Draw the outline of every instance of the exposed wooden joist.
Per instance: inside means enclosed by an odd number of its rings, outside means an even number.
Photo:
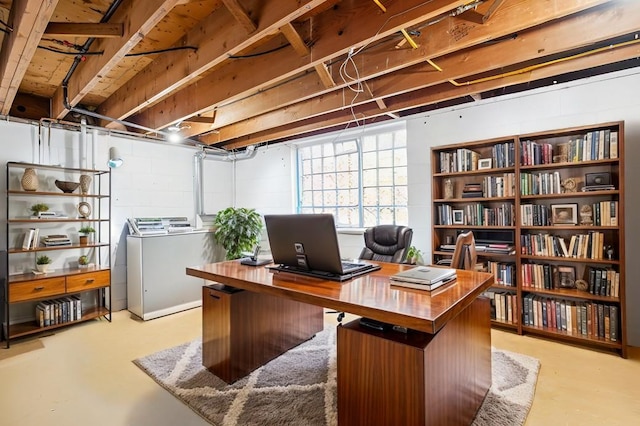
[[[482,18],[482,22],[485,23],[492,17],[497,10],[502,4],[504,0],[493,0],[493,2],[490,7],[488,11],[484,14]]]
[[[344,107],[344,96],[342,92],[334,92],[330,94],[316,83],[312,76],[307,76],[244,100],[232,108],[220,108],[217,123],[222,135],[216,135],[216,139],[209,141],[210,136],[204,135],[201,139],[206,143],[214,143],[241,136],[237,129],[244,128],[244,132],[250,132],[258,126],[268,123],[279,123],[282,116],[288,112],[287,121],[301,119],[305,117]],[[445,75],[437,75],[430,66],[424,63],[424,56],[414,56],[414,51],[407,51],[400,57],[395,56],[395,51],[386,53],[384,65],[393,70],[401,70],[403,63],[418,64],[418,68],[412,68],[405,74],[390,74],[385,78],[379,70],[383,54],[375,52],[362,52],[358,60],[361,65],[360,76],[374,88],[378,97],[392,96],[420,85],[437,84],[446,80]],[[509,0],[498,13],[492,23],[495,38],[518,32],[540,22],[553,21],[582,9],[596,2],[563,2],[567,8],[550,9],[536,0]],[[527,60],[523,54],[538,57],[560,51],[551,45],[548,38],[543,35],[523,50],[515,49],[513,60],[501,50],[494,50],[490,53],[484,53],[485,64],[472,63],[467,55],[457,56],[446,64],[448,71],[459,70],[453,74],[463,75],[508,65],[519,60]],[[480,25],[468,29],[466,37],[454,43],[444,29],[466,25],[462,18],[456,18],[448,22],[443,22],[433,25],[433,33],[423,34],[421,46],[427,46],[433,57],[483,42],[490,34],[486,26]],[[628,29],[630,17],[634,14],[624,14],[612,4],[605,9],[595,8],[591,18],[603,23],[595,33],[607,39],[613,28]],[[568,31],[562,31],[562,36],[549,40],[561,40],[567,37],[575,44],[577,36],[583,33],[578,29],[586,24],[587,19],[580,19],[578,25],[567,25]],[[260,108],[278,109],[288,105],[293,105],[281,113],[275,112],[271,115],[259,116]],[[533,24],[521,19],[521,10],[526,10],[536,17]],[[297,99],[308,99],[307,106],[292,103]],[[358,103],[369,100],[373,96],[361,96]],[[518,37],[518,45],[532,38]],[[234,129],[233,122],[239,122],[244,117],[248,122],[240,122]],[[323,93],[322,102],[313,98]],[[497,58],[507,58],[502,63]],[[620,23],[619,19],[625,19],[625,24]],[[371,80],[375,76],[380,80]]]
[[[301,56],[305,56],[309,54],[310,50],[302,38],[299,33],[290,22],[282,26],[279,30],[285,37],[300,57]]]
[[[59,0],[14,0],[12,6],[9,19],[9,25],[14,29],[9,34],[5,35],[0,52],[0,114],[8,115],[22,80],[57,4]]]
[[[243,60],[242,63],[232,62],[177,93],[173,94],[131,120],[150,128],[164,128],[166,124],[180,120],[197,113],[209,110],[222,102],[234,101],[288,79],[320,63],[329,61],[350,50],[383,38],[395,33],[400,29],[439,17],[466,3],[469,0],[435,0],[426,3],[422,0],[405,0],[390,4],[386,15],[381,13],[376,5],[369,0],[354,0],[351,7],[345,9],[337,6],[314,18],[314,32],[319,38],[313,46],[310,61],[293,56],[288,48],[273,53],[268,57],[256,57]],[[260,68],[259,76],[253,71]]]
[[[251,33],[257,30],[257,26],[249,16],[241,4],[236,0],[222,0],[228,10],[234,17],[245,29],[247,33]]]
[[[66,101],[73,106],[77,105],[92,89],[98,82],[105,75],[123,59],[125,55],[131,51],[147,33],[153,29],[180,0],[148,0],[142,1],[126,0],[118,7],[111,21],[126,23],[125,32],[121,38],[98,40],[95,44],[95,50],[105,52],[101,55],[89,57],[86,62],[76,69],[69,81]],[[65,105],[65,94],[62,86],[56,92],[53,99],[52,110],[54,118],[63,119],[69,111]]]
[[[547,67],[514,76],[500,78],[482,83],[457,87],[447,83],[433,85],[417,90],[406,90],[400,94],[386,100],[389,111],[399,111],[416,106],[425,105],[467,95],[469,96],[483,91],[553,76],[564,73],[611,63],[632,58],[640,52],[640,43],[631,46],[619,47],[606,52],[601,52],[560,63],[553,63]],[[374,117],[383,113],[370,102],[366,104],[355,106],[355,111],[368,117]],[[499,47],[490,45],[486,50],[472,53],[473,58],[467,57],[475,66],[486,61],[486,56]],[[318,124],[316,120],[329,119],[329,117],[338,117],[342,109],[336,109],[332,112],[302,121],[298,123],[313,123]],[[558,31],[554,34],[548,32],[539,34],[538,41],[545,37],[554,38],[573,33],[568,28],[565,33]],[[460,54],[452,54],[447,58],[447,62],[460,64]],[[620,14],[616,16],[623,21],[627,21],[627,25],[632,26],[633,14],[627,14],[626,18]],[[281,124],[280,128],[291,127],[301,128],[294,123],[286,125],[283,123],[292,123],[290,120],[275,124]],[[223,138],[227,136],[224,128],[219,131],[218,138]],[[574,38],[578,39],[583,38],[583,33],[575,32]],[[587,17],[583,17],[582,24],[586,22],[596,23]],[[255,135],[249,135],[250,143],[256,143]],[[265,137],[269,131],[260,132],[260,137]],[[416,73],[410,72],[404,79],[410,78]],[[615,26],[608,27],[615,36]],[[610,19],[608,23],[621,22],[616,19]],[[248,139],[242,137],[235,140],[244,142]],[[237,148],[236,142],[232,142],[231,147]],[[279,135],[267,138],[271,139],[283,136]],[[574,40],[575,45],[582,44]],[[352,114],[346,114],[341,117],[347,117]],[[337,123],[331,120],[331,126]],[[584,44],[591,40],[583,40]],[[556,23],[557,28],[562,26]],[[414,98],[416,103],[411,103]],[[579,28],[579,22],[575,25]],[[595,36],[592,40],[597,41]]]
[[[45,32],[48,36],[63,37],[77,37],[110,38],[122,37],[124,32],[123,25],[122,23],[78,23],[52,22],[46,26]]]
[[[487,91],[518,84],[524,83],[606,64],[637,58],[640,54],[640,43],[628,46],[614,49],[569,61],[556,64],[521,75],[511,76],[474,85],[458,87],[446,83],[438,86],[434,86],[403,94],[387,101],[389,107],[387,112],[381,112],[375,103],[365,104],[355,108],[355,114],[367,117],[368,122],[375,121],[376,117],[411,108],[463,97],[479,91]],[[353,116],[350,112],[338,111],[326,115],[312,118],[299,122],[240,138],[224,145],[224,149],[237,149],[250,145],[283,138],[291,137],[325,128],[341,125],[345,125],[353,120]]]
[[[224,8],[220,8],[187,34],[179,44],[198,46],[198,52],[180,51],[168,52],[156,60],[119,89],[102,104],[98,110],[101,114],[119,119],[123,119],[158,101],[171,92],[198,79],[200,75],[225,61],[228,57],[244,50],[261,39],[275,32],[285,24],[295,19],[321,4],[327,0],[279,0],[278,7],[266,7],[258,21],[258,28],[251,36],[245,33],[237,22],[229,19],[229,12]],[[114,124],[107,124],[108,128]],[[180,64],[189,64],[181,67]]]

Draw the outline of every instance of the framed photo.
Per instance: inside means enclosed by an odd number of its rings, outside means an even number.
[[[552,223],[554,225],[577,225],[578,221],[578,203],[572,203],[570,204],[557,204],[551,205]]]
[[[479,159],[478,162],[478,168],[479,170],[486,169],[491,169],[492,167],[492,159],[490,158],[486,158],[488,159]]]
[[[554,266],[554,288],[576,288],[576,271],[575,267],[571,266]]]
[[[453,220],[453,224],[458,224],[463,225],[464,223],[464,211],[462,210],[452,210]]]

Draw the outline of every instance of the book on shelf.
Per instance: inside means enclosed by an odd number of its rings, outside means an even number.
[[[23,239],[22,248],[24,250],[29,250],[31,247],[34,236],[35,230],[36,229],[32,228],[27,231],[26,231]]]

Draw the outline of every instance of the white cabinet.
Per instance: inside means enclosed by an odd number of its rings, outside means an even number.
[[[189,266],[195,266],[224,260],[224,250],[218,246],[211,231],[194,232],[163,235],[135,236],[130,234],[127,238],[127,288],[128,310],[144,320],[152,319],[200,306],[202,290],[205,280],[187,276],[185,269]]]

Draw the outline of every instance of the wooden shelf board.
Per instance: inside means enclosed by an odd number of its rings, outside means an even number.
[[[109,243],[97,243],[93,244],[82,245],[76,244],[60,246],[43,247],[39,247],[32,249],[24,250],[26,249],[9,249],[8,254],[27,253],[45,251],[59,250],[76,249],[82,248],[105,247],[109,246]]]
[[[530,165],[520,165],[520,171],[536,170],[545,169],[560,169],[576,167],[582,168],[585,167],[603,165],[617,165],[620,159],[616,158],[614,159],[609,159],[595,160],[574,162],[552,163],[548,164]]]
[[[543,199],[556,198],[575,198],[588,197],[608,195],[611,196],[615,195],[618,196],[619,194],[619,190],[607,190],[605,191],[588,191],[584,192],[580,191],[567,193],[553,194],[524,195],[520,195],[521,200]]]
[[[527,287],[522,286],[522,291],[524,292],[545,295],[556,297],[568,297],[583,300],[589,300],[620,304],[620,299],[615,297],[597,295],[575,289],[568,289],[564,288],[551,290]]]
[[[542,261],[542,260],[547,261],[563,262],[582,263],[607,264],[614,265],[618,265],[621,263],[617,260],[597,259],[580,258],[547,256],[525,255],[521,255],[521,259],[528,259]]]
[[[570,334],[565,331],[561,331],[552,329],[527,325],[523,325],[523,331],[526,333],[530,333],[540,335],[582,344],[586,344],[613,349],[622,349],[622,345],[620,341],[614,342],[608,341],[602,338],[588,337],[586,336]]]
[[[97,198],[99,199],[104,198],[108,198],[110,197],[107,195],[92,194],[70,193],[56,192],[36,191],[11,190],[6,193],[14,196],[45,196],[64,197]]]
[[[80,269],[81,268],[71,268],[59,269],[55,270],[42,274],[27,273],[14,275],[10,275],[8,280],[9,284],[13,283],[17,283],[25,281],[30,281],[40,279],[50,278],[73,275],[81,274],[91,272],[110,270],[110,266],[102,266],[98,267],[92,267]]]
[[[51,223],[74,222],[109,222],[109,219],[102,219],[80,218],[61,218],[59,219],[9,219],[8,222],[11,223],[28,223],[32,224],[41,223],[39,224],[46,223]]]
[[[91,308],[83,311],[82,315],[82,319],[63,323],[45,327],[41,327],[34,321],[15,324],[10,324],[10,331],[9,335],[10,339],[30,335],[36,333],[44,332],[55,329],[87,321],[97,318],[110,315],[109,309],[102,307],[98,307],[96,308]]]
[[[495,319],[491,319],[491,325],[497,327],[509,329],[516,331],[518,327],[518,325],[514,323],[510,322],[503,321]]]

